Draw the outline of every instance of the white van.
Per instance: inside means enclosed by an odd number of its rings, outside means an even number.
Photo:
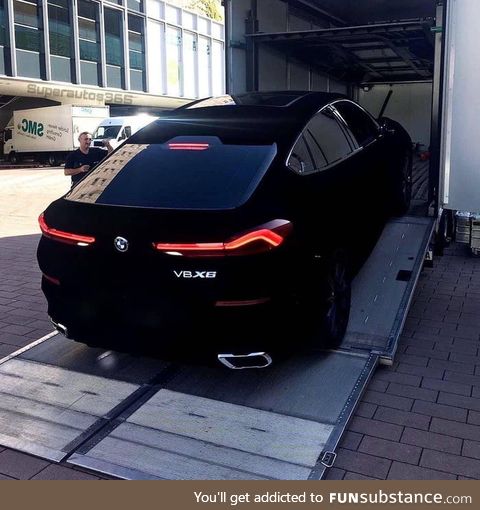
[[[103,142],[105,139],[109,139],[111,145],[114,149],[127,138],[156,119],[156,117],[144,114],[144,115],[117,117],[110,117],[102,120],[93,134],[91,146],[103,147]]]

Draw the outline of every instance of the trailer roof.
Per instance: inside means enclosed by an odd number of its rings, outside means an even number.
[[[428,81],[432,79],[434,50],[433,19],[417,19],[413,20],[350,26],[344,26],[310,30],[246,34],[253,45],[265,44],[289,55],[289,57],[306,63],[341,80],[355,83],[413,81]]]
[[[434,17],[437,0],[370,0],[366,1],[350,0],[286,0],[289,4],[296,7],[307,8],[314,10],[318,10],[335,18],[336,21],[342,21],[346,25],[359,24],[391,20]]]

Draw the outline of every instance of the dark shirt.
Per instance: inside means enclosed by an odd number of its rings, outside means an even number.
[[[92,147],[89,150],[88,154],[84,154],[80,149],[75,150],[68,155],[65,162],[65,168],[68,169],[70,168],[75,169],[80,167],[84,165],[89,165],[91,169],[92,167],[106,157],[108,151],[104,149]],[[76,184],[79,181],[87,174],[81,173],[71,176],[72,181],[72,185]]]

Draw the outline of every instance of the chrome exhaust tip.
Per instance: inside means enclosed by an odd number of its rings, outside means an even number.
[[[67,338],[69,338],[68,334],[68,330],[67,327],[60,323],[55,322],[54,320],[50,318],[50,320],[56,330],[61,333]]]
[[[237,370],[246,369],[265,368],[272,364],[272,358],[267,352],[253,352],[255,353],[243,354],[217,354],[218,361],[227,367],[227,368]]]

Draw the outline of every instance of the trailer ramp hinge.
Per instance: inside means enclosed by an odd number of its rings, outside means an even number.
[[[334,465],[337,455],[335,452],[331,451],[325,451],[327,452],[323,452],[321,462],[322,465],[328,468],[330,468]]]

